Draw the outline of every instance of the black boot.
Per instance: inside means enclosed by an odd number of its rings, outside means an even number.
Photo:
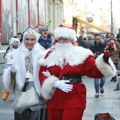
[[[119,91],[120,89],[120,88],[119,84],[117,84],[115,89],[113,90],[115,91]]]
[[[112,79],[110,81],[116,82],[116,76],[112,77]]]

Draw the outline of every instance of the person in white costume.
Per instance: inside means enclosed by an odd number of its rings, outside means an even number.
[[[33,87],[38,95],[39,99],[39,104],[27,108],[15,109],[15,120],[40,120],[40,111],[41,107],[40,106],[44,107],[45,106],[45,102],[43,98],[40,96],[40,92],[41,88],[39,83],[38,74],[38,70],[40,66],[38,63],[39,55],[42,52],[43,48],[37,43],[38,37],[39,39],[38,33],[34,30],[30,28],[29,28],[24,32],[23,37],[23,42],[15,52],[12,60],[10,58],[8,62],[10,63],[8,67],[6,72],[4,72],[3,77],[3,81],[4,87],[7,91],[12,92],[10,91],[14,88],[11,87],[11,73],[14,73],[15,77],[15,106],[17,103],[17,101],[19,98],[20,93],[28,90],[32,87]],[[29,97],[28,99],[30,99]],[[14,107],[16,108],[16,106]],[[18,99],[17,98],[18,96]]]

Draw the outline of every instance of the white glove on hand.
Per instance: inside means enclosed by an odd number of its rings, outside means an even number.
[[[72,91],[73,87],[73,85],[67,84],[65,83],[69,83],[69,80],[58,80],[60,81],[56,81],[54,84],[54,87],[59,89],[63,91],[68,93],[68,92]]]

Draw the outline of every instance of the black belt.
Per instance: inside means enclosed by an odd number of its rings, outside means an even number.
[[[71,81],[67,84],[72,84],[81,83],[82,81],[82,79],[80,75],[70,76],[66,75],[68,76],[63,76],[62,79],[64,80],[68,80]]]

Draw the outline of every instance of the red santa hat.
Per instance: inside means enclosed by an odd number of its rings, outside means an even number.
[[[43,30],[48,30],[48,28],[43,24],[39,24],[35,27],[39,29],[39,33],[41,34]]]
[[[55,29],[54,32],[54,36],[55,40],[58,40],[60,38],[65,38],[75,41],[77,41],[77,36],[75,30],[71,27],[69,27],[61,25]]]

